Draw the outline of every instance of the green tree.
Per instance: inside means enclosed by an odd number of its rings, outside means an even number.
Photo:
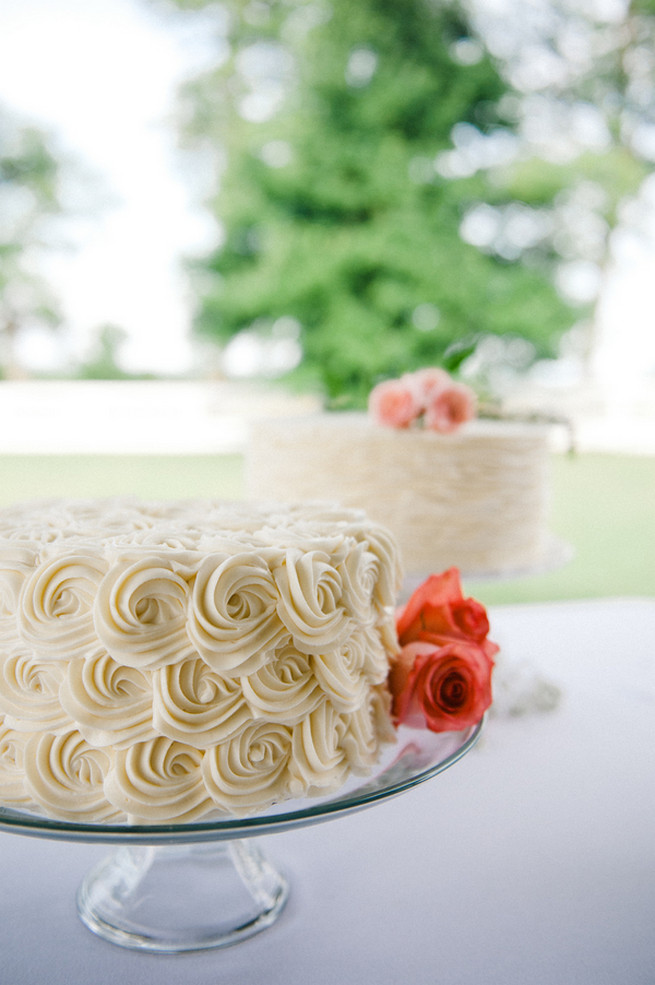
[[[75,376],[81,379],[118,380],[130,378],[130,374],[124,371],[120,364],[120,352],[128,337],[126,330],[120,326],[112,323],[108,323],[98,326],[95,332],[91,349],[88,357],[80,365]]]
[[[0,109],[0,365],[5,376],[21,375],[15,354],[15,343],[20,333],[27,327],[55,328],[62,322],[58,302],[44,277],[38,272],[42,252],[48,245],[50,235],[49,224],[62,210],[59,194],[60,163],[50,147],[48,137],[37,128],[23,124],[10,114]]]
[[[552,286],[554,251],[549,241],[538,236],[513,255],[481,250],[460,234],[470,208],[491,198],[497,205],[511,201],[511,191],[499,188],[482,165],[460,176],[447,170],[455,136],[476,143],[480,161],[513,136],[502,110],[509,88],[458,4],[443,0],[329,0],[230,0],[227,46],[220,66],[186,87],[184,107],[187,134],[220,147],[224,162],[210,205],[223,231],[219,248],[195,265],[200,294],[196,331],[224,342],[247,328],[264,337],[296,330],[304,356],[295,376],[319,385],[331,402],[362,402],[374,380],[428,363],[456,361],[489,334],[527,340],[532,356],[555,355],[558,337],[572,324],[573,314]]]
[[[520,19],[501,19],[484,2],[477,5],[477,26],[503,62],[504,72],[520,98],[515,101],[515,121],[523,149],[509,165],[494,175],[500,199],[510,197],[540,220],[543,234],[556,230],[559,282],[565,295],[587,303],[589,316],[578,336],[583,357],[593,356],[595,332],[605,287],[611,286],[617,244],[625,233],[652,241],[652,213],[640,198],[654,169],[655,144],[655,0],[621,0],[616,4],[589,4],[581,0],[550,0],[522,7]],[[502,247],[503,229],[512,218],[506,204],[490,197],[484,206],[487,221],[476,241],[480,248],[492,253]]]

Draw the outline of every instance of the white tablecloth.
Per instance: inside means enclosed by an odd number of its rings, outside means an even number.
[[[258,936],[231,948],[181,956],[159,956],[122,949],[94,937],[76,917],[74,894],[83,874],[110,848],[0,834],[0,982],[4,985],[145,985],[174,982],[178,985],[317,985],[356,981],[365,985],[515,985],[651,985],[655,980],[655,601],[635,599],[503,607],[491,610],[492,636],[503,646],[503,662],[526,660],[563,689],[557,710],[514,718],[491,718],[479,745],[451,769],[400,798],[347,818],[262,839],[262,848],[291,880],[291,898],[279,922]]]

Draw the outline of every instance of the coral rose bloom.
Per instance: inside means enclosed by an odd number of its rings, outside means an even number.
[[[443,433],[451,433],[475,416],[476,408],[476,398],[472,389],[462,384],[453,383],[435,391],[430,402],[426,407],[424,419],[427,428]]]
[[[412,642],[426,642],[436,646],[459,641],[478,644],[490,658],[498,651],[497,645],[488,640],[489,622],[484,605],[472,598],[464,598],[458,569],[453,567],[442,573],[431,576],[414,592],[409,600],[396,614],[396,628],[401,648]]]
[[[396,628],[401,651],[389,674],[389,686],[393,702],[393,712],[396,723],[437,732],[464,729],[478,722],[491,703],[491,677],[498,646],[488,639],[489,623],[484,605],[471,598],[464,598],[458,569],[453,567],[440,574],[430,576],[412,595],[406,604],[396,613]]]
[[[407,379],[412,385],[423,408],[427,407],[434,399],[439,392],[453,383],[452,378],[446,370],[438,367],[433,367],[415,371],[408,375]]]
[[[402,380],[388,380],[380,383],[372,390],[369,399],[369,410],[376,423],[389,427],[400,429],[408,427],[415,419],[420,411],[413,389]]]
[[[492,702],[491,677],[493,662],[480,647],[472,643],[459,642],[438,646],[429,643],[417,642],[405,646],[390,673],[389,685],[393,701],[392,709],[397,724],[415,728],[427,728],[434,732],[457,731],[476,725]]]

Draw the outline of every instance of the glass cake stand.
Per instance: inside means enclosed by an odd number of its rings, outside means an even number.
[[[175,953],[226,946],[244,940],[271,925],[281,913],[288,896],[288,883],[251,841],[254,836],[282,832],[351,814],[390,799],[439,774],[462,758],[477,742],[483,722],[461,732],[437,733],[399,728],[397,743],[390,747],[370,778],[352,778],[338,793],[321,799],[288,801],[261,814],[176,825],[137,826],[77,823],[53,820],[22,811],[0,808],[0,830],[60,840],[112,843],[120,847],[88,873],[77,892],[78,915],[90,930],[114,944],[152,952]]]

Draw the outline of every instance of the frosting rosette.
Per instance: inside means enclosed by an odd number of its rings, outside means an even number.
[[[371,604],[380,576],[380,566],[378,557],[368,547],[364,542],[355,543],[344,560],[337,569],[344,585],[344,595],[349,601],[349,607],[353,616],[360,622],[370,621],[372,617],[372,609]]]
[[[95,624],[98,637],[106,650],[118,661],[137,668],[151,668],[161,666],[193,651],[186,632],[187,611],[190,593],[187,582],[174,568],[172,562],[148,556],[135,561],[123,561],[110,570],[99,587],[94,609]]]
[[[318,683],[336,709],[341,712],[353,712],[364,701],[369,684],[364,673],[366,662],[366,645],[367,635],[361,632],[355,632],[340,647],[312,657],[312,668]]]
[[[22,586],[28,574],[32,570],[35,558],[35,551],[13,544],[12,547],[3,551],[0,561],[0,643],[10,646],[15,643],[16,631],[16,616]]]
[[[217,746],[206,752],[203,762],[203,770],[206,787],[214,803],[228,812],[237,814],[263,808],[287,797],[289,793],[289,767],[292,751],[292,731],[288,726],[267,722],[253,722],[229,742]]]
[[[402,573],[396,544],[391,534],[386,527],[373,523],[368,526],[365,534],[355,531],[355,535],[365,543],[368,551],[377,559],[377,577],[373,594],[373,600],[379,612],[395,608],[396,602],[402,581]]]
[[[347,727],[342,740],[342,745],[347,757],[350,769],[357,774],[366,774],[377,761],[381,743],[395,741],[395,733],[391,717],[391,703],[386,689],[376,688],[369,693],[366,700],[345,719]]]
[[[203,752],[188,745],[163,737],[158,737],[117,752],[105,783],[106,795],[113,805],[125,813],[132,820],[148,823],[179,823],[192,822],[206,813],[211,805],[204,787],[201,768]]]
[[[266,662],[282,635],[283,628],[277,613],[278,592],[267,560],[268,550],[258,555],[246,552],[239,552],[231,556],[216,555],[207,557],[198,570],[194,583],[192,604],[189,615],[188,632],[200,655],[217,672],[237,677],[256,670]]]
[[[22,640],[41,654],[54,658],[64,658],[83,655],[97,650],[98,644],[93,619],[93,605],[97,590],[106,570],[106,561],[92,554],[78,553],[56,557],[41,564],[23,584],[17,614],[18,629]]]
[[[104,653],[99,655],[71,661],[61,685],[60,696],[61,705],[74,721],[81,734],[91,745],[99,747],[113,746],[118,748],[156,736],[152,724],[152,686],[146,673],[134,668],[119,664],[109,654]]]
[[[328,700],[324,700],[313,712],[293,729],[293,748],[292,771],[294,778],[292,788],[296,796],[304,795],[312,796],[337,788],[345,781],[348,771],[348,764],[342,743],[347,727],[345,720]]]
[[[153,673],[153,724],[160,733],[172,739],[189,742],[199,748],[207,748],[216,743],[224,741],[236,734],[252,717],[239,682],[230,678],[225,678],[213,671],[200,657],[188,659],[161,669]]]
[[[370,684],[377,685],[385,682],[389,672],[389,654],[396,655],[398,651],[397,637],[393,634],[393,646],[389,644],[385,646],[383,640],[391,630],[387,630],[387,624],[385,620],[382,628],[365,627],[352,636],[352,644],[362,648],[364,655],[364,665],[363,670]],[[393,615],[390,619],[393,623]]]
[[[60,732],[67,731],[73,727],[73,722],[61,705],[59,697],[61,684],[64,679],[66,671],[64,663],[38,659],[28,654],[14,654],[0,658],[0,714],[4,714],[6,723],[19,731],[41,731]]]
[[[38,809],[51,816],[79,822],[109,821],[118,817],[117,809],[107,802],[104,791],[104,782],[112,760],[107,752],[92,747],[74,730],[58,736],[47,733],[32,735],[25,749],[24,764],[26,789]]]
[[[337,646],[347,638],[352,628],[352,621],[343,603],[343,582],[329,555],[322,551],[304,551],[294,548],[286,550],[284,561],[274,569],[274,575],[279,593],[278,611],[281,619],[299,650],[311,654],[319,653],[327,646]]]
[[[294,725],[313,710],[321,700],[321,690],[308,656],[297,651],[290,641],[277,649],[272,659],[262,668],[248,677],[241,678],[241,684],[245,698],[250,708],[253,718],[264,718],[272,722]]]
[[[25,748],[31,737],[29,733],[19,732],[4,724],[0,728],[0,798],[3,803],[19,807],[25,807],[30,805],[31,799],[25,785]]]

